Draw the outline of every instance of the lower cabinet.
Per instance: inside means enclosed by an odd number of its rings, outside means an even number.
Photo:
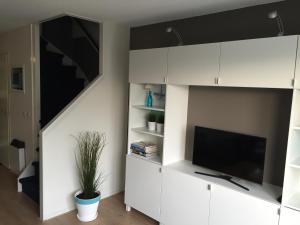
[[[209,224],[212,225],[274,225],[278,225],[279,218],[278,209],[279,211],[279,206],[246,194],[223,187],[222,186],[214,185],[211,189],[210,214]]]
[[[295,210],[283,207],[282,207],[280,219],[280,221],[279,225],[299,225],[300,223],[300,212]]]
[[[161,165],[136,157],[132,155],[127,155],[126,162],[126,173],[125,196],[125,204],[136,209],[141,212],[158,221],[160,217],[161,188],[162,184],[161,183]]]
[[[209,219],[209,209],[210,193],[208,183],[197,178],[176,171],[170,170],[163,171],[162,199],[161,200],[161,217],[160,222],[164,225],[208,225]]]
[[[239,190],[223,186],[210,179],[201,179],[201,177],[192,175],[194,170],[181,170],[165,167],[163,169],[161,165],[127,154],[126,164],[125,204],[139,211],[160,222],[161,225],[278,225],[279,221],[279,211],[280,205],[275,202],[270,202]],[[299,225],[300,218],[299,213],[284,207],[279,225]],[[260,196],[264,193],[260,191]]]

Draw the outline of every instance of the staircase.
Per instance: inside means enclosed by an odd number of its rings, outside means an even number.
[[[99,75],[99,24],[92,22],[69,16],[65,16],[42,23],[41,27],[40,46],[40,55],[41,81],[40,85],[41,101],[41,129],[47,124],[67,106],[83,89]],[[66,63],[66,58],[69,63]]]
[[[22,187],[22,192],[24,193],[33,200],[37,203],[39,204],[39,162],[36,161],[32,163],[32,165],[34,168],[34,175],[28,177],[22,178],[18,181],[21,183]]]
[[[85,80],[82,78],[77,78],[76,76],[77,66],[69,66],[63,65],[63,59],[64,55],[62,54],[51,52],[47,50],[48,42],[41,37],[40,43],[41,67],[41,126],[43,127],[49,122],[67,105],[84,89],[85,85]]]

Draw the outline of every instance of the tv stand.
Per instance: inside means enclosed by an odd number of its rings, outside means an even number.
[[[217,175],[209,174],[195,171],[197,172],[194,173],[206,176],[208,176],[216,178],[225,180],[243,189],[247,191],[249,191],[249,188],[246,187],[241,185],[234,181],[233,181],[231,176],[225,175]]]

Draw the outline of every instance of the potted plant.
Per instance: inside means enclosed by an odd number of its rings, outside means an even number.
[[[154,112],[150,112],[148,115],[148,130],[151,131],[155,131],[156,129],[156,116]]]
[[[99,172],[99,161],[106,143],[105,134],[97,132],[86,131],[79,134],[76,138],[78,146],[78,151],[75,155],[79,178],[79,182],[82,190],[76,192],[74,196],[76,205],[78,212],[77,216],[80,221],[85,222],[91,221],[96,219],[98,215],[98,207],[101,197],[101,192],[99,191],[99,187],[103,181],[103,177],[101,176],[101,172]]]
[[[158,115],[156,122],[157,122],[156,125],[156,131],[159,133],[163,133],[164,131],[164,114],[162,113]]]

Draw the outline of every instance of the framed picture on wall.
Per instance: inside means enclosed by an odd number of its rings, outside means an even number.
[[[24,92],[24,67],[13,67],[11,71],[11,89],[14,90],[20,91]]]

